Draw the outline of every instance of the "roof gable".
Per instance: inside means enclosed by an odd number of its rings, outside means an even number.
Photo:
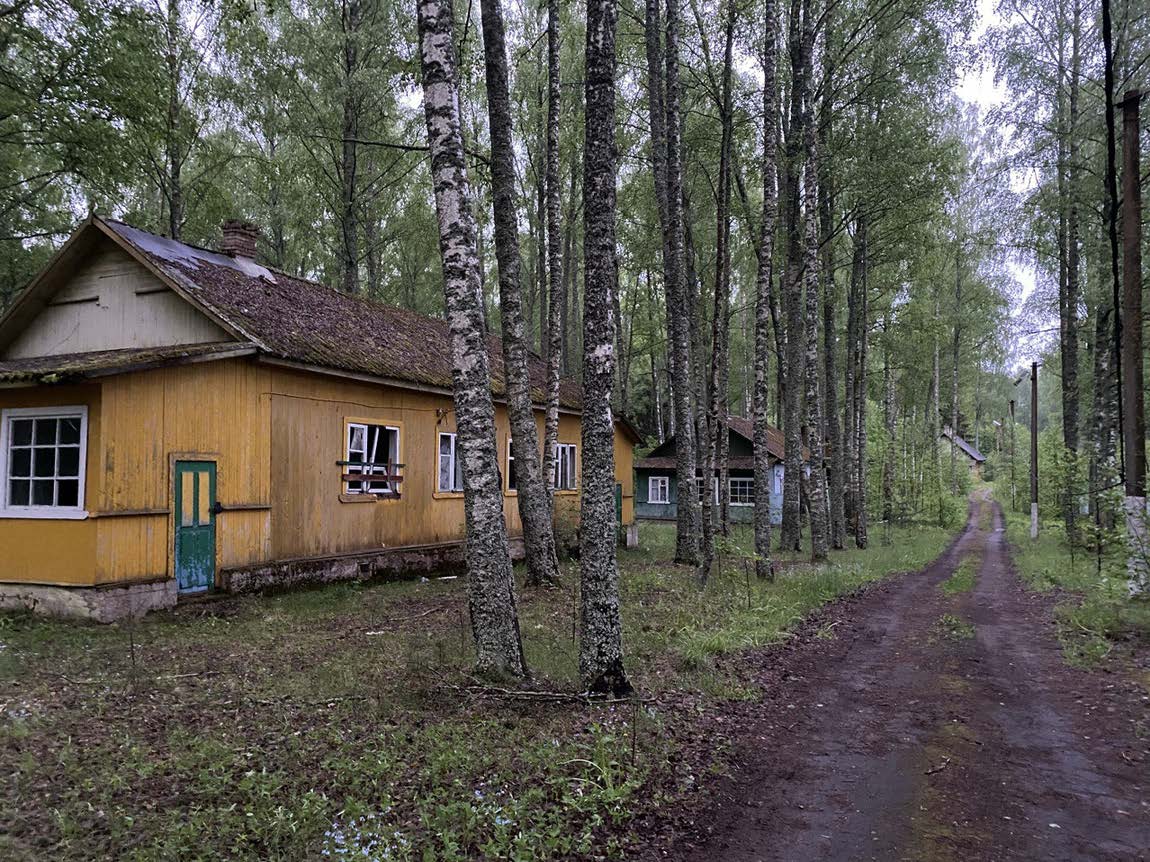
[[[92,217],[82,225],[0,321],[0,350],[29,324],[67,273],[75,270],[106,236],[169,288],[235,340],[252,344],[265,356],[317,370],[365,376],[383,381],[448,391],[453,387],[450,331],[446,321],[337,291],[324,285],[265,267],[250,259],[226,255],[162,237],[114,220]],[[506,394],[501,342],[494,334],[489,340],[493,392],[498,396]],[[529,362],[533,399],[539,404],[545,401],[546,365],[533,355]],[[560,402],[563,408],[578,410],[581,405],[581,387],[572,379],[561,381]]]

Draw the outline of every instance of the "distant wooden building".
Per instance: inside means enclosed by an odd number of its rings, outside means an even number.
[[[962,455],[972,476],[980,479],[982,467],[987,457],[961,437],[953,433],[951,428],[948,426],[943,428],[940,434],[940,443],[948,453],[952,443],[958,453]]]
[[[180,595],[215,589],[241,592],[459,563],[465,534],[461,468],[456,456],[449,332],[445,321],[359,299],[257,264],[254,228],[231,223],[220,252],[201,249],[95,216],[86,220],[0,321],[0,605],[105,619],[174,604]],[[556,481],[557,518],[577,518],[580,468],[580,388],[563,382]],[[498,339],[490,339],[497,431],[509,534],[521,537]],[[639,437],[623,422],[615,433],[618,518],[634,542],[632,448]],[[544,365],[533,357],[531,369],[542,439]]]
[[[677,516],[676,437],[671,437],[644,457],[635,461],[635,512],[637,519],[674,520]],[[730,521],[736,523],[753,521],[754,503],[754,463],[753,422],[742,417],[729,417],[729,447],[728,465],[730,494]],[[768,432],[768,455],[771,465],[771,481],[770,498],[772,523],[781,523],[784,466],[784,437],[780,430],[771,426]],[[710,483],[710,492],[717,505],[719,497],[719,471],[717,467]],[[700,495],[702,484],[698,477]]]

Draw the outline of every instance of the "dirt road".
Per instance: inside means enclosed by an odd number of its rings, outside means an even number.
[[[814,638],[783,657],[783,676],[773,667],[770,678],[782,682],[757,711],[738,756],[739,770],[724,783],[705,822],[709,837],[682,856],[699,860],[849,860],[1150,859],[1150,761],[1146,756],[1149,705],[1138,687],[1117,675],[1073,669],[1065,664],[1054,636],[1049,600],[1023,591],[1010,567],[1000,511],[995,504],[974,502],[965,532],[933,566],[870,592],[823,630],[834,639]],[[965,559],[975,578],[965,591],[941,588]]]

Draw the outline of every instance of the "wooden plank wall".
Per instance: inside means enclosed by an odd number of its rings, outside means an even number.
[[[110,377],[103,384],[102,412],[104,440],[99,467],[103,492],[99,505],[96,583],[172,575],[172,465],[175,459],[210,460],[217,462],[219,501],[225,506],[266,507],[224,512],[217,517],[217,564],[223,568],[267,560],[270,549],[270,421],[269,370],[245,360],[222,360]],[[153,512],[134,516],[110,516],[122,512]]]
[[[89,584],[94,582],[97,535],[97,523],[93,520],[21,520],[0,518],[0,580],[52,584]],[[101,497],[100,477],[97,470],[101,440],[100,385],[94,383],[81,386],[0,389],[0,409],[9,408],[87,405],[88,409],[88,436],[85,499],[89,507]]]

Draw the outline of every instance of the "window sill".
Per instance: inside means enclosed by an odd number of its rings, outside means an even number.
[[[557,496],[573,496],[579,494],[579,489],[575,488],[571,489],[557,489],[553,491],[553,494]]]
[[[61,510],[42,508],[38,509],[34,508],[23,509],[19,508],[0,509],[0,519],[31,520],[86,520],[89,516],[88,511],[67,509]]]
[[[345,494],[339,494],[339,501],[345,503],[359,503],[394,502],[398,501],[402,498],[398,495],[386,494]]]
[[[432,498],[441,500],[460,499],[464,499],[464,492],[461,491],[455,492],[435,491]]]

